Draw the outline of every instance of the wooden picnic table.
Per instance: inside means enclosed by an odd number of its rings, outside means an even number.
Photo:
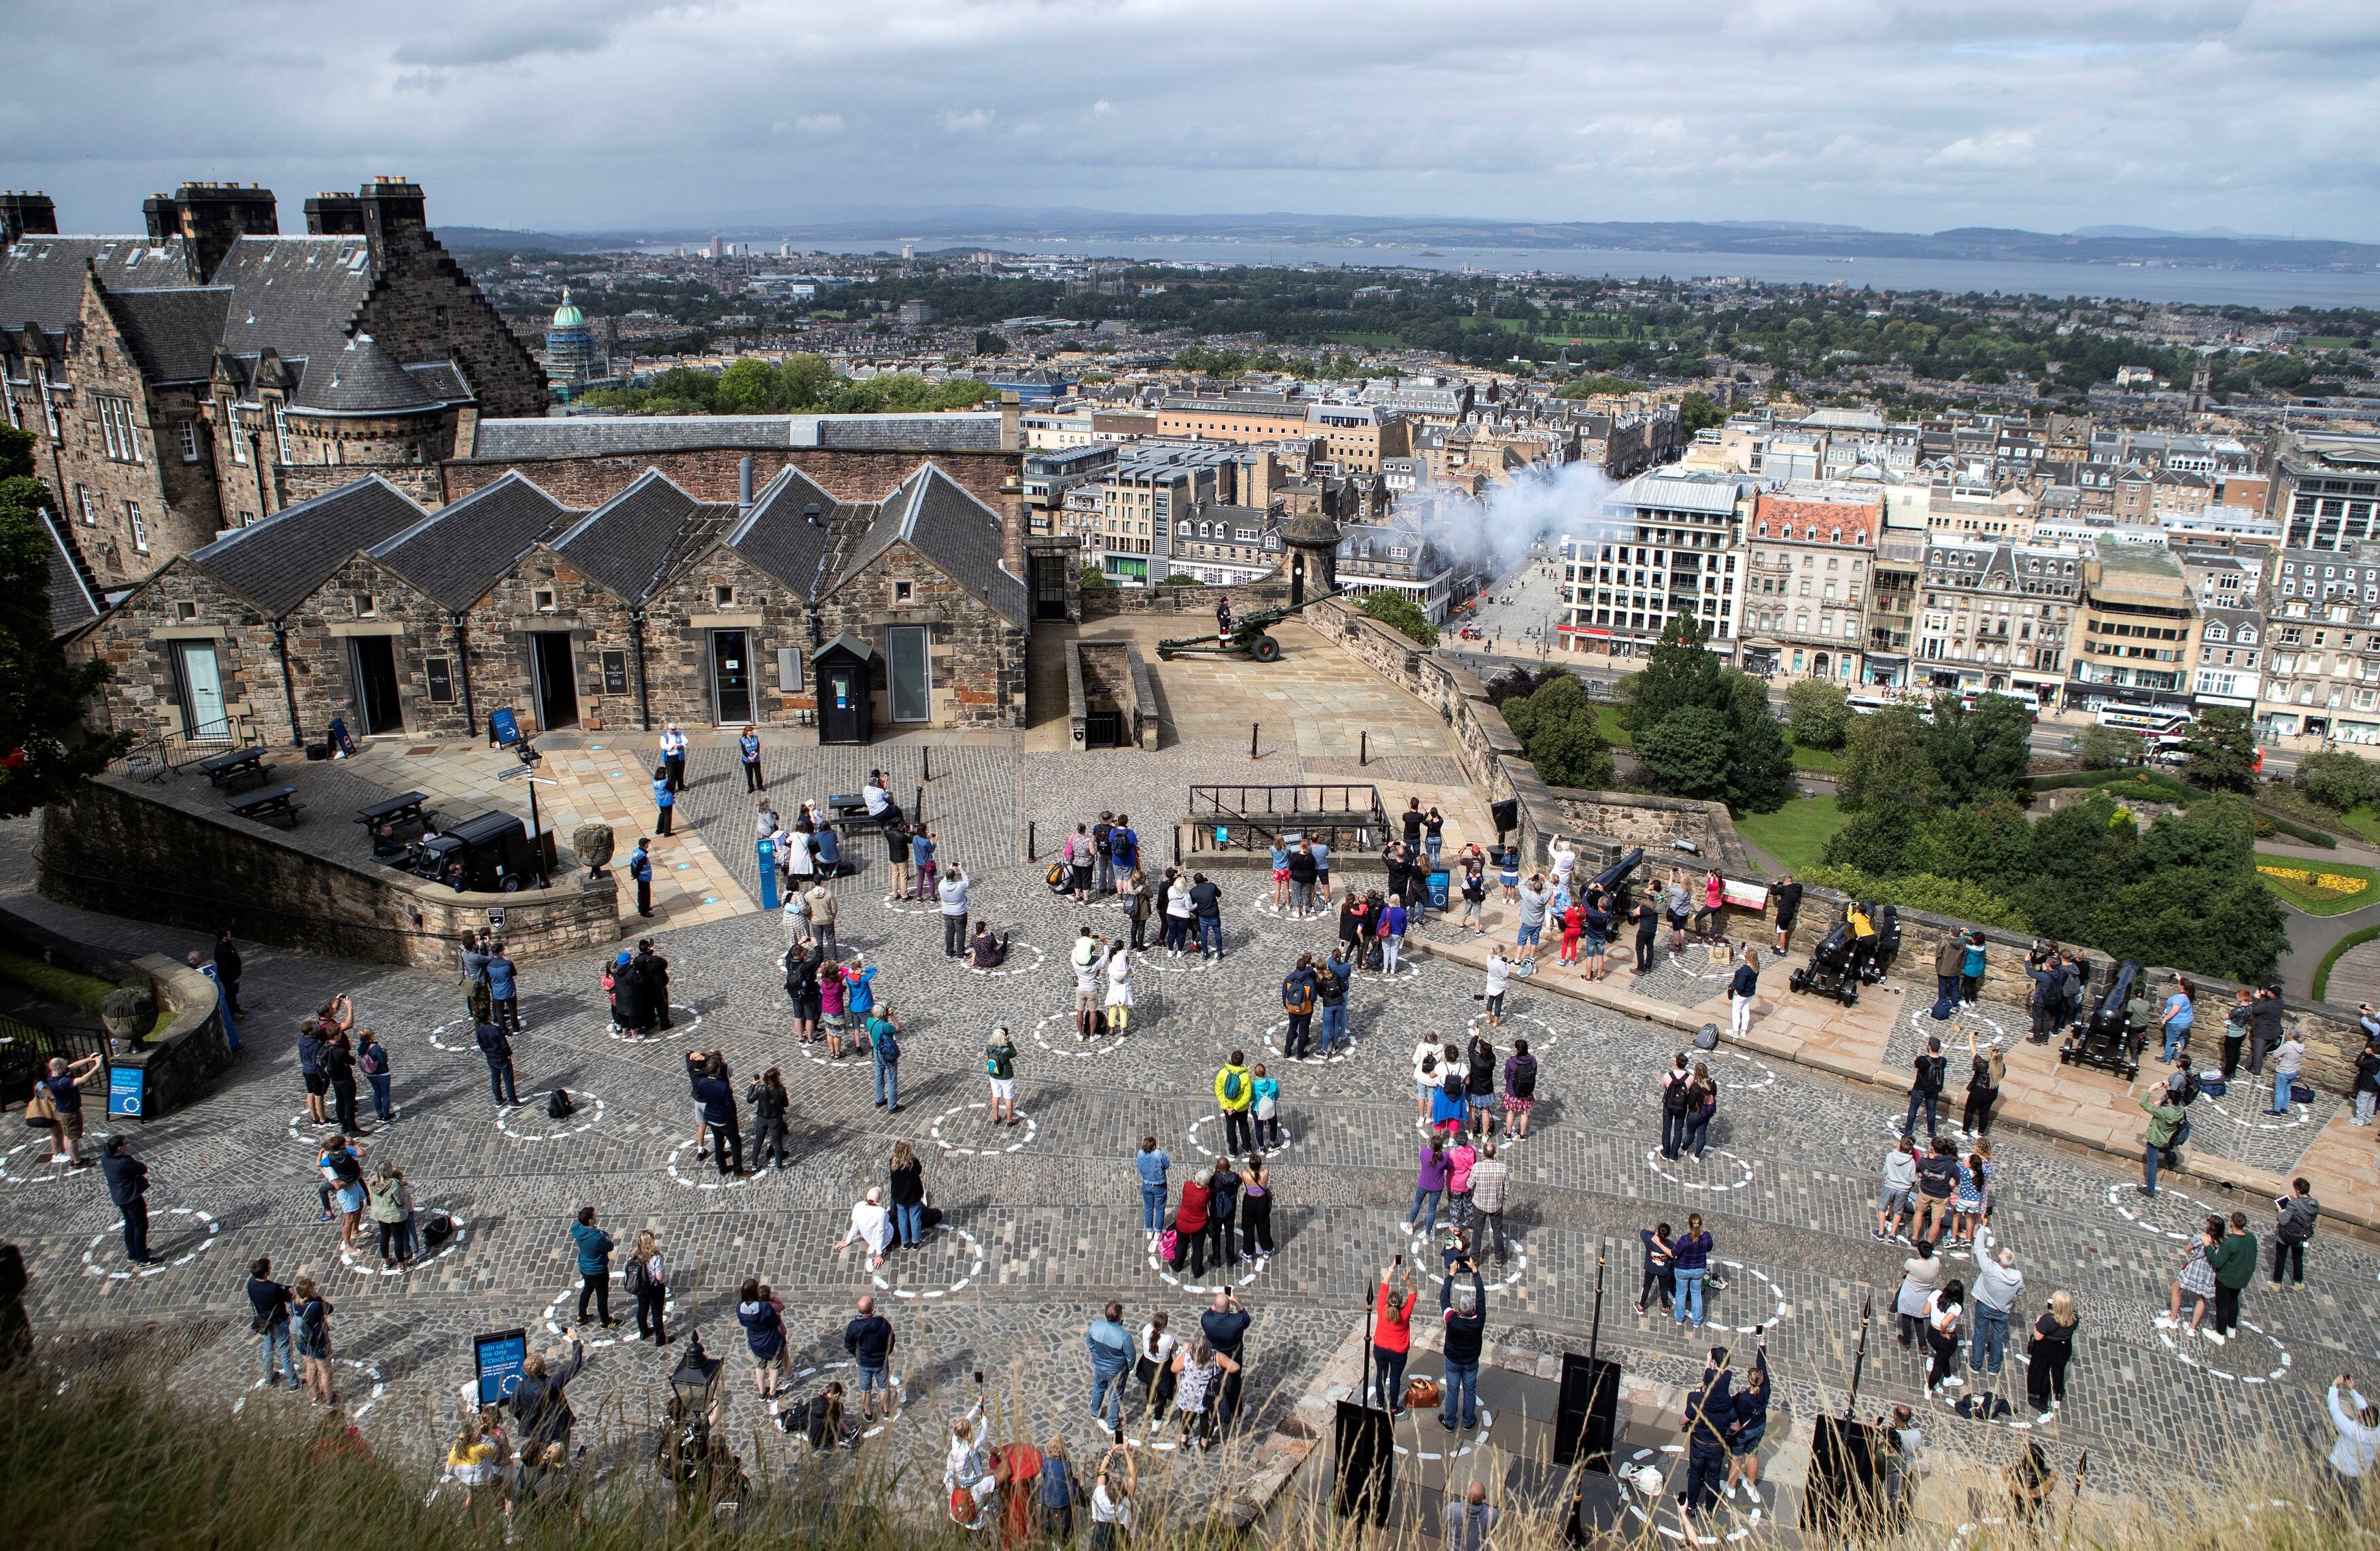
[[[212,756],[201,761],[200,767],[208,776],[212,783],[221,787],[251,776],[261,780],[269,778],[271,768],[265,761],[266,749],[261,745],[255,745]]]
[[[295,787],[284,785],[277,788],[261,790],[233,800],[229,804],[230,811],[237,816],[260,821],[276,818],[286,818],[293,829],[304,806],[297,801]]]
[[[356,821],[374,830],[382,823],[396,825],[411,823],[430,824],[434,821],[434,813],[428,807],[429,798],[425,793],[414,791],[364,806],[357,810]]]

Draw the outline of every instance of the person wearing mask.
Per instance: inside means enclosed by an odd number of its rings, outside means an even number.
[[[1673,1322],[1700,1328],[1704,1322],[1703,1292],[1713,1243],[1712,1235],[1705,1229],[1703,1216],[1698,1212],[1688,1215],[1685,1230],[1672,1242],[1673,1269],[1677,1286],[1673,1301]]]
[[[2276,1198],[2277,1221],[2270,1268],[2272,1290],[2282,1290],[2285,1264],[2291,1273],[2291,1286],[2299,1291],[2303,1290],[2304,1250],[2312,1239],[2321,1209],[2304,1176],[2293,1179],[2290,1195]]]
[[[268,1257],[261,1257],[252,1263],[246,1290],[255,1315],[250,1327],[259,1337],[264,1383],[269,1387],[283,1384],[294,1388],[300,1384],[292,1347],[292,1290],[272,1278],[272,1263]],[[276,1351],[280,1361],[277,1374],[275,1364]]]
[[[1475,1264],[1465,1255],[1451,1261],[1441,1282],[1445,1394],[1439,1419],[1440,1426],[1450,1432],[1457,1430],[1458,1408],[1462,1430],[1473,1430],[1477,1424],[1476,1380],[1483,1349],[1487,1316],[1485,1283]],[[1468,1285],[1458,1289],[1457,1277],[1468,1274]]]
[[[655,1232],[648,1229],[638,1233],[624,1271],[624,1283],[635,1298],[638,1340],[650,1339],[657,1347],[670,1344],[665,1328],[665,1312],[668,1300],[667,1265]]]
[[[1977,1229],[1973,1246],[1976,1267],[1968,1356],[1969,1371],[1996,1376],[2001,1372],[2007,1343],[2010,1312],[2022,1293],[2024,1279],[2012,1249],[2002,1245],[1996,1249],[1988,1229]]]
[[[1094,1417],[1103,1417],[1110,1433],[1119,1444],[1123,1441],[1122,1419],[1123,1388],[1134,1360],[1134,1337],[1122,1323],[1123,1303],[1112,1301],[1106,1304],[1101,1316],[1087,1327],[1086,1342],[1090,1363],[1090,1408]]]
[[[2046,1424],[2064,1400],[2067,1369],[2071,1358],[2079,1318],[2070,1291],[2061,1289],[2053,1292],[2032,1327],[2027,1379],[2029,1402],[2041,1424]]]
[[[1153,1249],[1162,1230],[1169,1188],[1170,1156],[1160,1147],[1155,1135],[1145,1135],[1135,1161],[1142,1195],[1144,1230],[1149,1247]]]

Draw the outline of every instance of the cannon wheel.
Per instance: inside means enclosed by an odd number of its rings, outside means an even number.
[[[1854,980],[1849,980],[1843,986],[1840,992],[1840,1000],[1847,1008],[1855,1005],[1858,998],[1858,983]]]
[[[1276,639],[1269,635],[1259,635],[1252,644],[1250,649],[1253,659],[1259,662],[1269,663],[1278,660],[1281,655],[1281,648]]]
[[[1810,983],[1806,970],[1797,968],[1789,975],[1789,985],[1791,990],[1798,993],[1806,991]]]

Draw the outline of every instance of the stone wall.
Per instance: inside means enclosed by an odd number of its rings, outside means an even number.
[[[879,653],[870,673],[875,729],[879,737],[918,726],[973,728],[1023,727],[1026,717],[1026,631],[990,609],[905,541],[897,541],[861,574],[820,600],[819,611],[821,641],[846,631],[868,642]],[[886,674],[887,628],[905,624],[929,626],[931,692],[928,724],[892,721]],[[896,602],[903,582],[909,584],[907,600]]]
[[[1094,711],[1116,711],[1122,715],[1125,745],[1151,752],[1159,746],[1160,726],[1148,672],[1136,645],[1129,640],[1072,643],[1067,660],[1071,745],[1078,750],[1087,746],[1087,716]]]
[[[234,744],[261,740],[285,745],[289,741],[286,699],[271,627],[256,610],[184,558],[177,558],[128,597],[98,628],[79,638],[77,649],[89,651],[110,667],[111,676],[100,694],[109,729],[141,740],[186,735],[174,658],[177,642],[202,642],[214,646]]]
[[[207,932],[228,927],[239,939],[370,962],[428,966],[450,965],[461,931],[487,925],[489,909],[505,912],[502,934],[516,959],[525,962],[612,944],[619,936],[616,881],[608,874],[589,880],[577,868],[561,869],[550,889],[507,894],[460,893],[385,867],[355,866],[297,849],[275,832],[217,817],[194,794],[185,807],[172,789],[104,780],[84,784],[72,803],[45,809],[36,857],[40,888],[44,896],[86,909]],[[313,823],[344,823],[344,815],[317,813]]]
[[[1235,615],[1283,606],[1288,602],[1287,583],[1264,581],[1229,586],[1166,586],[1143,588],[1097,587],[1083,589],[1081,611],[1085,621],[1125,615],[1180,613],[1213,617],[1218,602],[1228,597]]]
[[[936,450],[789,448],[756,452],[747,446],[635,454],[510,459],[456,457],[441,466],[444,501],[456,500],[516,469],[566,505],[589,510],[625,490],[649,468],[655,468],[695,497],[709,502],[735,502],[742,459],[753,457],[756,485],[764,485],[782,466],[792,465],[842,502],[859,503],[880,501],[929,460],[1012,523],[1022,522],[1021,453]]]
[[[144,994],[153,1005],[153,1019],[135,1038],[118,1039],[110,1034],[107,1064],[144,1069],[144,1119],[154,1119],[203,1097],[213,1078],[233,1065],[234,1055],[225,1036],[215,982],[186,964],[158,954],[128,961],[110,951],[70,938],[11,912],[0,911],[0,948]],[[105,1117],[105,1079],[91,1085],[91,1123],[103,1130],[111,1128]]]
[[[807,608],[788,587],[722,543],[648,599],[644,634],[656,726],[672,719],[687,725],[711,725],[716,714],[712,635],[715,629],[742,629],[746,634],[754,723],[791,725],[799,711],[816,708],[807,660],[811,649]],[[791,689],[780,684],[780,648],[792,648],[797,672]]]

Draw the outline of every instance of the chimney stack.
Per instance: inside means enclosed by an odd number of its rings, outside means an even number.
[[[56,235],[57,229],[54,201],[46,194],[37,191],[8,190],[0,194],[0,251],[4,251],[20,236],[30,235]]]
[[[419,250],[427,241],[426,200],[421,188],[402,177],[376,176],[359,190],[358,199],[363,210],[363,230],[369,240],[374,271],[385,271],[393,258]]]
[[[738,508],[739,515],[748,515],[753,505],[754,494],[754,459],[749,454],[740,459],[738,468]]]
[[[254,184],[185,182],[172,196],[153,195],[143,205],[152,243],[161,243],[176,234],[183,238],[187,272],[194,285],[207,285],[239,236],[278,235],[277,202],[273,192]]]
[[[304,204],[308,233],[318,236],[363,236],[366,232],[362,201],[358,196],[325,190],[309,198]]]

